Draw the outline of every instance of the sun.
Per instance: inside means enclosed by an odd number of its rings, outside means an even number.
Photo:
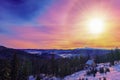
[[[104,19],[96,17],[91,19],[90,19],[87,24],[88,24],[88,29],[90,33],[95,34],[99,34],[103,32],[104,30],[105,25],[104,20]]]

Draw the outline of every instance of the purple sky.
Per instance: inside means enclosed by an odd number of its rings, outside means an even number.
[[[120,45],[120,23],[119,25],[120,17],[120,0],[1,0],[0,3],[0,31],[0,45],[3,45],[8,47],[19,48],[45,48],[43,49],[50,48],[70,48],[87,47],[85,46],[92,47],[113,48],[117,46],[119,47]],[[100,35],[97,35],[97,37],[93,35],[88,32],[84,22],[86,21],[88,17],[94,17],[94,15],[100,15],[106,19],[105,23],[107,24],[105,27],[105,32]]]

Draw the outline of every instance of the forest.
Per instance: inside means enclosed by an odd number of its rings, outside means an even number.
[[[71,58],[65,58],[55,59],[54,55],[53,53],[50,59],[41,59],[38,57],[34,57],[33,55],[33,59],[29,58],[20,59],[18,54],[14,53],[14,54],[11,59],[0,59],[0,80],[26,80],[29,78],[27,77],[31,75],[38,76],[40,74],[52,75],[63,78],[64,77],[73,73],[84,69],[86,61],[90,59],[91,56],[87,55],[89,56],[78,56]],[[101,63],[110,62],[112,66],[113,64],[114,66],[114,61],[119,61],[120,59],[120,53],[119,49],[114,49],[116,50],[111,50],[111,52],[107,54],[99,56],[96,54],[94,58],[94,59],[96,63],[96,64]],[[40,80],[39,78],[38,80]]]

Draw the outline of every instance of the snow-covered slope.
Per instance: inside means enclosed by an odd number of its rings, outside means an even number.
[[[78,72],[75,73],[71,75],[65,77],[64,80],[80,80],[81,77],[81,79],[84,78],[86,80],[87,77],[88,80],[102,80],[103,77],[106,77],[106,80],[120,80],[120,65],[116,65],[114,66],[109,68],[110,70],[111,71],[106,73],[108,74],[101,74],[98,72],[97,71],[96,77],[90,76],[84,76],[86,71],[85,70]],[[100,79],[100,78],[101,78],[102,79]]]

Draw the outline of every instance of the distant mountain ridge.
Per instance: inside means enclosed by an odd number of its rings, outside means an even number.
[[[53,54],[49,54],[49,53],[38,55],[40,54],[30,54],[30,53],[26,51],[21,49],[17,49],[9,48],[2,46],[0,46],[0,59],[10,59],[11,60],[14,54],[17,54],[18,58],[22,60],[27,59],[33,60],[34,58],[37,59],[50,59],[52,55]],[[55,55],[56,60],[58,58],[63,58],[61,56],[57,55]]]
[[[93,56],[106,54],[111,52],[112,51],[108,49],[94,48],[83,48],[69,49],[63,50],[65,49],[17,49],[9,48],[2,46],[0,46],[0,58],[11,58],[15,53],[18,54],[19,57],[22,58],[26,57],[30,59],[32,59],[34,57],[46,59],[50,59],[53,53],[56,59],[59,58],[68,58],[82,55],[85,56],[89,56],[87,55]]]
[[[70,57],[83,55],[84,56],[89,55],[93,56],[98,55],[106,54],[111,52],[112,51],[108,49],[96,48],[78,48],[74,49],[64,49],[66,50],[62,49],[24,49],[24,51],[29,53],[32,54],[36,54],[40,55],[43,54],[47,54],[45,53],[49,54],[53,53],[58,55],[62,57]]]
[[[33,55],[26,52],[22,50],[17,49],[9,48],[2,46],[0,46],[0,59],[6,59],[11,60],[15,53],[16,55],[17,53],[18,58],[22,60],[26,58],[27,59],[31,59],[35,56],[37,55]]]

